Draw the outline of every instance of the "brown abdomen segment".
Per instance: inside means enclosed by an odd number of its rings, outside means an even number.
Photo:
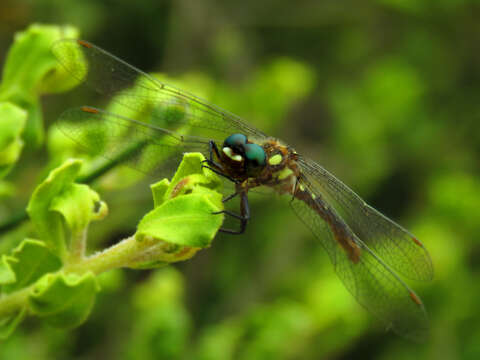
[[[304,202],[320,216],[328,225],[335,239],[345,252],[350,260],[355,264],[359,262],[361,254],[361,249],[355,241],[353,237],[353,234],[347,226],[331,208],[319,197],[313,198],[310,192],[300,189],[298,186],[294,196],[298,199]]]

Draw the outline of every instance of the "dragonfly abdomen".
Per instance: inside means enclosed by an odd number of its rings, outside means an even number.
[[[355,240],[352,232],[348,227],[339,217],[334,210],[330,208],[322,198],[314,195],[301,185],[298,185],[295,190],[294,196],[305,203],[317,213],[326,223],[329,227],[336,241],[346,253],[349,259],[355,264],[360,261],[361,249]]]

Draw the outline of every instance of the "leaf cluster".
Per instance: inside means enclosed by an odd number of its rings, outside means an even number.
[[[135,233],[113,245],[90,255],[86,248],[89,243],[89,228],[92,222],[102,220],[108,213],[108,207],[92,187],[83,182],[82,168],[91,166],[93,159],[55,158],[50,164],[57,163],[32,191],[26,209],[32,230],[30,235],[20,240],[18,245],[0,255],[0,339],[6,339],[27,315],[35,316],[56,328],[72,328],[81,324],[88,318],[101,287],[97,276],[107,271],[118,268],[148,269],[191,258],[200,250],[209,246],[224,219],[222,215],[212,216],[212,212],[222,210],[221,182],[218,177],[202,167],[203,155],[193,152],[185,155],[172,180],[164,179],[152,185],[154,206],[139,222]],[[50,52],[51,43],[62,37],[76,36],[77,31],[72,28],[34,25],[17,36],[7,58],[0,90],[0,177],[5,178],[22,160],[21,155],[25,143],[29,149],[39,149],[43,143],[43,122],[39,99],[42,94],[66,91],[76,84],[56,62]],[[14,186],[5,181],[3,186],[5,196]],[[91,180],[102,175],[106,170],[87,175]],[[106,164],[107,170],[113,166]],[[118,164],[114,158],[111,163]]]

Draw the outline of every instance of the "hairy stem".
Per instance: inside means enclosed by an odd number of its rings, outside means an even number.
[[[85,257],[87,237],[88,226],[73,234],[71,239],[69,255],[67,260],[69,264],[77,263],[81,261]]]
[[[65,267],[64,272],[84,273],[90,271],[98,275],[99,274],[112,269],[126,266],[129,262],[141,249],[145,245],[136,241],[134,236],[131,236],[108,248],[100,252],[98,252],[76,263],[71,264]]]

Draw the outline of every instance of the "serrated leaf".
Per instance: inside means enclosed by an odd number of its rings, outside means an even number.
[[[9,293],[27,286],[35,282],[42,276],[47,273],[59,270],[63,263],[46,247],[45,243],[37,240],[30,239],[26,239],[16,248],[12,252],[11,256],[6,259],[6,261],[15,275],[15,281],[12,283],[7,283],[2,287],[3,293]]]
[[[25,125],[27,114],[24,110],[13,104],[8,102],[0,102],[0,178],[5,176],[9,171],[14,163],[17,161],[23,147],[23,142],[21,135]]]
[[[31,312],[36,315],[42,318],[52,326],[62,328],[72,328],[77,326],[84,322],[90,313],[95,301],[96,293],[99,289],[98,283],[94,274],[90,272],[82,275],[57,273],[58,274],[47,274],[37,282],[33,291],[28,300]]]
[[[5,63],[0,91],[0,100],[12,102],[28,112],[28,120],[24,135],[27,142],[37,145],[43,140],[42,114],[38,97],[43,93],[63,91],[75,85],[75,81],[64,73],[63,76],[54,76],[54,70],[60,67],[50,51],[51,43],[63,37],[75,37],[79,33],[74,27],[66,27],[50,26],[34,24],[25,31],[16,34],[14,43],[8,53]]]
[[[27,313],[27,308],[25,307],[15,313],[15,314],[7,316],[1,319],[0,320],[0,340],[3,340],[8,338],[25,317]]]
[[[223,215],[213,215],[212,212],[219,211],[218,202],[221,202],[222,195],[211,190],[209,194],[189,194],[177,197],[167,201],[150,212],[142,219],[138,226],[137,235],[140,239],[144,236],[149,236],[163,241],[180,245],[203,248],[209,246],[212,240],[222,223],[223,219]]]
[[[98,215],[95,212],[95,205],[99,199],[98,194],[85,185],[75,184],[74,182],[80,170],[82,163],[80,160],[76,160],[70,159],[57,168],[51,171],[49,175],[35,190],[30,199],[27,209],[27,211],[39,234],[41,239],[45,241],[55,254],[62,258],[66,251],[65,237],[62,216],[72,231],[78,231],[87,225],[92,219]]]

